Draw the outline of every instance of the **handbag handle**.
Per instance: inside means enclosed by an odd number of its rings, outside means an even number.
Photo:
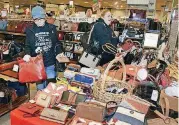
[[[105,84],[107,77],[107,75],[110,69],[113,65],[114,63],[119,62],[122,64],[123,70],[123,77],[122,82],[124,82],[125,84],[126,78],[126,67],[122,58],[123,57],[116,57],[115,59],[111,61],[104,72],[101,85],[103,91],[104,89]]]

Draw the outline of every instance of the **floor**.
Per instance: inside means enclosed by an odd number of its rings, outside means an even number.
[[[10,125],[10,113],[8,113],[0,117],[0,125]],[[30,94],[31,92],[30,96],[31,94],[31,100],[35,95],[36,91],[36,87],[35,84],[31,84],[30,87]]]

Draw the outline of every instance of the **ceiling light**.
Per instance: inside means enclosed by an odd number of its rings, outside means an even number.
[[[122,8],[123,6],[124,5],[119,6]]]
[[[87,1],[83,2],[86,3],[90,3]]]
[[[70,7],[71,6],[73,6],[73,1],[71,0],[69,2]]]

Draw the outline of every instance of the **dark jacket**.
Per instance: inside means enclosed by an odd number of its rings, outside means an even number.
[[[58,45],[57,53],[55,54],[56,46],[58,44],[60,44],[58,40],[57,31],[55,26],[51,24],[49,24],[46,22],[44,26],[41,28],[43,28],[48,32],[49,32],[48,38],[50,43],[47,44],[50,44],[49,50],[47,52],[43,53],[43,58],[45,67],[47,67],[55,64],[56,60],[55,57],[56,55],[57,54],[62,52],[61,46]],[[26,36],[25,49],[25,53],[31,55],[33,57],[37,55],[35,51],[37,49],[38,45],[34,45],[37,44],[37,39],[35,35],[37,33],[39,33],[39,27],[36,26],[36,24],[32,24],[34,25],[30,28],[27,28],[26,31]],[[46,45],[45,43],[44,47]]]
[[[117,47],[118,39],[119,38],[115,37],[114,33],[110,27],[111,26],[109,26],[105,23],[103,19],[100,18],[94,25],[94,28],[92,34],[91,39],[93,39],[99,42],[99,53],[101,53],[103,52],[101,62],[100,61],[100,65],[102,65],[106,63],[107,63],[113,59],[114,59],[115,55],[106,53],[105,52],[104,53],[102,49],[102,45],[107,44],[105,43],[110,43]]]

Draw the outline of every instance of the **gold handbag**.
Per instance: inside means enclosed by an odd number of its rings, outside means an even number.
[[[62,110],[57,110],[48,108],[44,108],[40,115],[40,118],[46,120],[58,123],[65,124],[66,120],[68,116],[68,112],[64,110],[60,109]]]
[[[36,103],[38,105],[46,108],[50,106],[52,98],[51,96],[46,94],[47,93],[41,92],[40,92],[37,98]]]

